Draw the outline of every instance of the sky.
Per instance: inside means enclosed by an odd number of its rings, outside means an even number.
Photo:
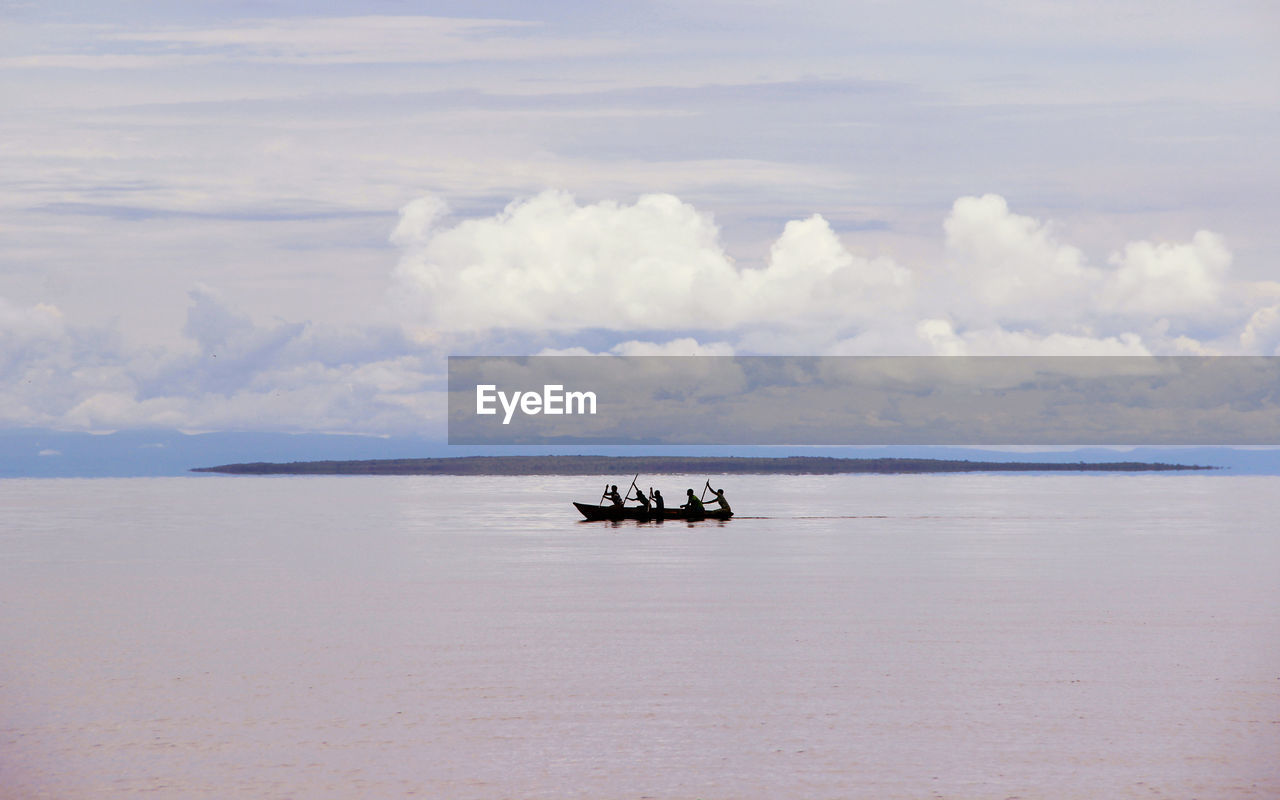
[[[285,2],[0,2],[0,387],[0,430],[114,431],[144,429],[443,435],[447,355],[573,354],[1008,355],[1278,354],[1280,338],[1280,14],[1272,2],[1055,2],[988,0],[933,2]]]

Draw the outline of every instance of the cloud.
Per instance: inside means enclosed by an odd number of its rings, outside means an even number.
[[[19,307],[0,297],[0,335],[11,341],[28,341],[38,339],[56,338],[62,334],[64,323],[63,313],[54,305],[40,303],[28,308]],[[7,346],[3,351],[9,351]]]
[[[1058,241],[1049,226],[1033,218],[1012,213],[1003,197],[990,194],[979,197],[964,197],[956,200],[944,224],[948,262],[948,285],[954,299],[951,309],[956,317],[981,322],[1014,322],[1040,327],[1061,324],[1087,304],[1101,277],[1099,270],[1089,267],[1081,250]]]
[[[23,309],[0,299],[0,425],[102,431],[133,428],[173,428],[185,430],[253,430],[417,433],[442,426],[444,353],[410,342],[398,328],[376,325],[347,329],[283,322],[260,324],[227,305],[215,290],[204,285],[191,291],[184,343],[166,350],[127,347],[107,332],[67,325],[58,310],[43,304]]]
[[[1096,267],[1082,249],[1064,241],[1050,223],[1014,213],[998,195],[960,198],[941,225],[944,248],[940,262],[910,265],[855,253],[824,217],[815,215],[783,224],[762,266],[742,267],[727,253],[712,215],[670,194],[643,195],[632,202],[581,203],[566,192],[549,191],[512,203],[497,214],[460,219],[439,197],[427,196],[405,205],[390,237],[402,253],[389,278],[398,318],[370,315],[365,323],[342,326],[252,318],[208,285],[192,288],[181,338],[165,348],[128,346],[110,330],[77,326],[52,304],[17,305],[0,298],[0,424],[102,431],[146,427],[387,433],[441,431],[445,412],[445,355],[463,353],[660,356],[757,354],[1142,356],[1150,354],[1275,353],[1280,349],[1280,294],[1273,285],[1233,281],[1230,251],[1221,236],[1202,230],[1185,242],[1129,241]]]
[[[1247,352],[1269,355],[1280,355],[1280,305],[1272,305],[1257,310],[1250,316],[1240,336],[1240,345]]]
[[[674,357],[703,356],[730,356],[734,354],[733,346],[724,342],[701,343],[692,337],[683,337],[660,343],[650,341],[628,340],[615,345],[606,352],[594,352],[584,347],[556,348],[545,348],[536,354],[540,356],[648,356]]]
[[[630,206],[609,202],[581,206],[566,192],[547,191],[527,200],[513,203],[494,217],[461,221],[453,226],[417,234],[418,244],[408,250],[397,271],[401,289],[427,325],[452,330],[503,328],[569,330],[592,327],[673,328],[698,319],[699,327],[722,328],[727,322],[728,308],[715,291],[737,275],[718,243],[718,231],[710,217],[669,195],[646,195]],[[416,207],[410,206],[403,219],[413,219]],[[408,236],[400,227],[396,236],[402,241]]]
[[[803,221],[789,221],[772,247],[767,268],[744,270],[736,290],[740,302],[744,307],[738,318],[743,321],[789,322],[817,315],[833,322],[849,321],[850,317],[884,311],[886,306],[900,306],[910,288],[912,277],[910,272],[887,258],[867,259],[855,257],[846,249],[825,219],[816,214]]]
[[[1127,244],[1121,252],[1112,255],[1110,262],[1118,269],[1108,277],[1101,299],[1105,308],[1117,311],[1155,316],[1188,314],[1197,314],[1218,309],[1232,257],[1221,236],[1203,230],[1197,232],[1189,243],[1177,244],[1142,241]]]
[[[400,209],[399,220],[390,237],[391,242],[402,247],[411,247],[423,245],[428,241],[433,229],[439,221],[449,213],[448,205],[440,198],[433,196],[425,196],[412,201]]]
[[[957,199],[944,224],[947,258],[945,315],[971,331],[970,342],[986,341],[985,348],[1008,346],[1019,352],[1026,341],[1039,341],[1051,352],[1076,349],[1132,352],[1137,337],[1145,338],[1151,347],[1170,352],[1205,352],[1206,347],[1186,334],[1216,324],[1219,336],[1226,336],[1225,326],[1238,322],[1250,303],[1240,298],[1251,290],[1230,281],[1232,255],[1222,237],[1210,231],[1198,230],[1188,242],[1129,241],[1107,258],[1108,267],[1093,266],[1082,250],[1059,240],[1052,225],[1012,212],[1003,197],[989,195]]]
[[[1025,330],[1013,331],[997,328],[986,328],[957,333],[949,321],[938,319],[920,321],[916,329],[917,336],[928,344],[930,352],[937,355],[958,356],[1146,356],[1151,354],[1136,333],[1126,333],[1118,336],[1094,337],[1059,333],[1041,334]]]
[[[21,425],[51,424],[57,421],[59,407],[65,403],[68,385],[83,381],[94,371],[101,360],[88,344],[106,342],[109,337],[96,337],[75,331],[68,327],[61,311],[54,306],[42,303],[22,308],[0,297],[0,420]]]
[[[611,354],[621,356],[726,356],[733,355],[733,347],[724,342],[699,343],[696,339],[685,337],[662,343],[658,343],[630,340],[619,344],[611,349]]]
[[[767,267],[739,270],[723,249],[718,228],[710,216],[669,194],[643,195],[630,205],[607,201],[582,206],[567,192],[548,191],[512,204],[495,216],[444,224],[441,202],[427,197],[406,205],[392,239],[406,248],[395,275],[401,308],[417,322],[445,330],[472,331],[507,328],[569,331],[593,328],[638,330],[681,329],[723,330],[759,324],[803,325],[817,319],[848,324],[852,315],[895,304],[910,284],[910,273],[887,259],[862,259],[849,254],[821,215],[788,223],[773,247]]]
[[[339,17],[303,17],[247,20],[215,27],[175,27],[127,30],[111,25],[77,26],[82,32],[92,34],[90,52],[50,52],[19,55],[0,59],[0,67],[95,69],[138,69],[209,65],[221,62],[334,65],[353,64],[449,63],[463,61],[507,61],[572,56],[614,55],[632,48],[626,41],[604,36],[568,38],[549,34],[529,35],[542,29],[541,23],[517,20],[414,16],[370,15]]]
[[[406,205],[391,239],[404,250],[393,280],[403,319],[424,328],[485,337],[499,331],[556,332],[565,337],[599,330],[616,332],[618,344],[639,333],[665,331],[693,342],[717,341],[739,353],[792,353],[901,354],[916,353],[1126,355],[1255,352],[1265,338],[1262,318],[1248,322],[1259,306],[1248,285],[1231,281],[1231,253],[1221,236],[1200,230],[1187,242],[1129,241],[1097,267],[1083,250],[1063,240],[1051,223],[1015,213],[998,194],[958,198],[942,224],[944,253],[940,264],[904,265],[890,258],[856,255],[820,214],[785,223],[761,267],[740,267],[726,251],[712,216],[671,195],[644,195],[631,204],[610,201],[582,204],[566,192],[550,191],[514,202],[493,216],[456,220],[439,197],[427,196]],[[575,344],[539,348],[551,352],[572,352]],[[609,352],[597,345],[581,352]]]
[[[183,333],[196,342],[204,351],[214,351],[231,347],[233,342],[241,346],[241,340],[252,337],[256,327],[247,316],[229,309],[210,286],[199,285],[189,293],[191,303]]]

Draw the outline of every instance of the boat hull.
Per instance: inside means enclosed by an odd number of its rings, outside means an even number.
[[[588,521],[611,521],[624,520],[653,521],[669,519],[691,520],[712,519],[726,520],[733,516],[733,512],[716,508],[692,513],[682,508],[665,508],[660,515],[656,510],[647,511],[644,507],[623,507],[586,504],[576,502],[572,503]]]

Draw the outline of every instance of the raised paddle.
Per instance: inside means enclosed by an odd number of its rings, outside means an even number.
[[[609,492],[610,484],[606,484],[605,488],[598,504],[599,505],[603,506],[604,500],[607,496]],[[626,497],[629,499],[632,488],[635,488],[635,483],[638,478],[638,473],[637,473],[627,491]]]

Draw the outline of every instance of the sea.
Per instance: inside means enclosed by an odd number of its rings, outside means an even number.
[[[711,479],[738,515],[728,522],[581,522],[570,501],[597,502],[606,483],[627,484],[631,477],[229,477],[0,480],[0,797],[5,800],[147,798],[876,798],[1204,798],[1277,798],[1280,792],[1280,477],[1181,473],[639,477],[673,499]]]

